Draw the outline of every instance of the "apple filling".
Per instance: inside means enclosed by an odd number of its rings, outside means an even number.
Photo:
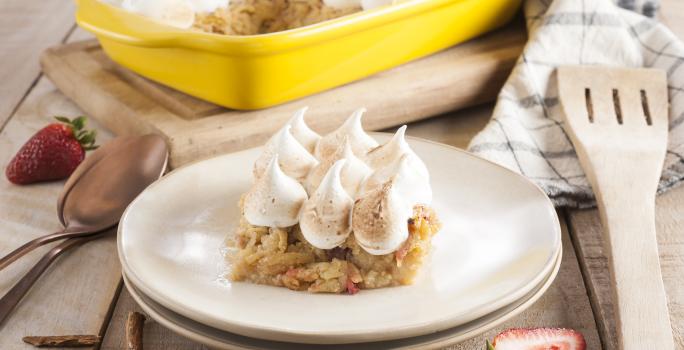
[[[338,247],[326,250],[316,248],[307,242],[303,237],[298,224],[287,228],[276,228],[251,225],[242,217],[238,230],[227,242],[229,248],[226,257],[230,263],[231,269],[227,276],[230,280],[285,287],[294,290],[321,293],[344,293],[354,294],[361,289],[370,289],[411,284],[418,272],[431,248],[431,238],[440,230],[441,225],[435,213],[431,208],[417,204],[413,209],[413,216],[407,220],[409,236],[403,245],[395,252],[383,255],[371,255],[360,247],[352,234]]]

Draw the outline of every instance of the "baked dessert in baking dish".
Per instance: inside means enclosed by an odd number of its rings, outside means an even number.
[[[385,5],[391,4],[393,0],[106,0],[127,10],[138,13],[176,27],[185,28],[191,28],[212,33],[236,35],[252,35],[270,33],[304,26],[343,16],[352,13]]]
[[[138,10],[125,10],[115,5],[130,1],[152,1],[148,0],[78,0],[76,19],[79,26],[93,33],[109,58],[130,70],[149,79],[198,98],[232,109],[251,110],[267,108],[343,85],[436,52],[473,38],[506,23],[515,15],[522,0],[449,0],[409,1],[368,11],[362,11],[312,25],[268,34],[243,36],[214,34],[191,28],[194,23],[192,16],[180,29],[164,25]],[[210,3],[223,0],[203,0]],[[353,0],[363,4],[365,0]]]
[[[434,210],[430,207],[432,195],[427,167],[411,149],[405,139],[406,126],[402,126],[387,143],[380,145],[361,128],[362,109],[358,110],[338,129],[321,138],[303,122],[303,108],[267,142],[253,169],[254,182],[250,190],[242,196],[240,203],[241,219],[239,228],[228,240],[229,279],[313,292],[346,293],[354,294],[360,290],[411,284],[431,249],[431,238],[440,230],[440,223]]]
[[[270,33],[301,27],[350,14],[361,10],[360,6],[350,6],[340,8],[326,5],[325,0],[232,0],[227,6],[218,8],[211,12],[197,13],[192,27],[205,32],[234,35],[250,35]]]

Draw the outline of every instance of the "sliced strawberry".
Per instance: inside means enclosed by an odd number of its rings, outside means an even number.
[[[28,184],[36,182],[62,179],[68,177],[84,159],[86,150],[95,149],[95,131],[87,131],[83,129],[85,125],[85,117],[79,117],[72,120],[62,117],[56,117],[61,123],[50,124],[39,131],[26,142],[6,167],[6,176],[10,182],[17,184]]]
[[[495,337],[492,344],[487,343],[488,350],[586,350],[586,344],[582,334],[574,330],[562,328],[538,328],[530,329],[514,328],[502,332]]]
[[[353,295],[359,292],[360,290],[352,280],[352,279],[348,277],[346,283],[346,290],[348,294]]]

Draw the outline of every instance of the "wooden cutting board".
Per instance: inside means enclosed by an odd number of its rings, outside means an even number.
[[[231,110],[197,99],[148,80],[116,64],[109,59],[95,40],[91,40],[62,45],[46,50],[40,59],[43,71],[64,94],[70,98],[90,116],[118,135],[156,133],[165,136],[171,148],[171,167],[210,156],[252,147],[261,144],[302,106],[310,106],[306,119],[313,130],[323,133],[333,130],[358,107],[366,107],[368,111],[364,117],[364,126],[370,130],[378,130],[426,118],[462,108],[494,100],[520,53],[526,39],[523,21],[517,20],[505,28],[433,55],[340,87],[272,108],[254,111],[241,111]]]

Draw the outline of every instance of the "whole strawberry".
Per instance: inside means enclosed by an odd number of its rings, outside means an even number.
[[[82,116],[71,120],[65,117],[55,117],[60,123],[50,124],[39,131],[26,142],[10,162],[6,169],[6,176],[10,182],[20,185],[67,178],[85,158],[85,151],[97,148],[95,144],[96,130],[83,130],[87,119]]]

